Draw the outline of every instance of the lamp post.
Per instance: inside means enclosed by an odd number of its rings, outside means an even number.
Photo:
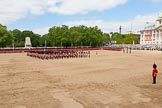
[[[45,43],[44,50],[45,52],[46,50],[46,39],[45,41],[44,45]]]
[[[14,51],[14,40],[12,40],[12,45]]]
[[[110,42],[111,44],[112,33],[109,34],[110,38]]]
[[[45,49],[46,47],[46,39],[45,41]]]
[[[81,40],[81,49],[83,45],[83,44]]]

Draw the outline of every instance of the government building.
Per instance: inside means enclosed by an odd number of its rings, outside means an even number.
[[[146,26],[145,29],[140,31],[140,44],[143,45],[159,45],[157,46],[162,45],[162,12],[160,12],[158,18],[159,19],[157,19],[155,24],[151,26]]]

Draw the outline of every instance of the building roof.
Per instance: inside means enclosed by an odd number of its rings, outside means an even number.
[[[162,25],[159,26],[154,29],[158,29],[162,30]]]
[[[159,18],[155,21],[162,21],[162,18]]]
[[[158,29],[162,30],[162,24],[158,25],[154,24],[154,25],[149,26],[151,25],[145,27],[145,29],[138,31],[140,32],[147,31],[158,30],[156,29],[160,30]],[[161,11],[158,16],[158,19],[155,21],[162,21],[162,11]]]

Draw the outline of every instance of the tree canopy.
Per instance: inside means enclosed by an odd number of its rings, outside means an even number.
[[[0,24],[0,47],[12,47],[14,43],[15,48],[16,47],[24,47],[25,41],[25,37],[30,37],[31,39],[32,47],[42,47],[46,45],[48,47],[65,47],[84,46],[99,47],[106,43],[109,43],[113,41],[116,41],[117,44],[131,44],[134,40],[136,44],[139,41],[136,41],[133,34],[123,34],[115,33],[111,32],[110,34],[106,33],[104,33],[96,26],[92,27],[88,27],[83,25],[70,27],[66,25],[58,26],[54,26],[49,29],[48,33],[42,36],[38,34],[36,34],[31,31],[27,30],[21,31],[17,29],[11,30],[13,31],[8,31],[6,26]]]
[[[101,46],[105,41],[109,41],[108,38],[109,40],[108,36],[110,35],[105,35],[97,26],[93,27],[89,27],[81,25],[82,26],[76,26],[69,28],[68,26],[64,25],[60,26],[62,27],[57,27],[55,26],[49,29],[49,33],[46,35],[46,39],[50,42],[50,45],[55,46]]]
[[[127,34],[113,33],[111,31],[110,35],[111,33],[111,41],[116,41],[116,44],[132,44],[134,42],[136,44],[140,43],[139,42],[139,40],[135,38],[134,34],[129,33],[131,34]]]
[[[7,31],[7,27],[0,24],[0,47],[9,47],[13,45],[11,44],[13,39],[14,39],[14,38],[11,32],[9,31]]]

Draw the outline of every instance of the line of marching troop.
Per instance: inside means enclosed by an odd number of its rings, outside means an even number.
[[[86,57],[90,57],[90,51],[84,50],[48,50],[50,51],[44,50],[46,51],[38,51],[28,52],[27,55],[28,56],[41,59],[43,60],[45,59],[49,60],[47,59],[56,59],[71,58],[79,58]]]

